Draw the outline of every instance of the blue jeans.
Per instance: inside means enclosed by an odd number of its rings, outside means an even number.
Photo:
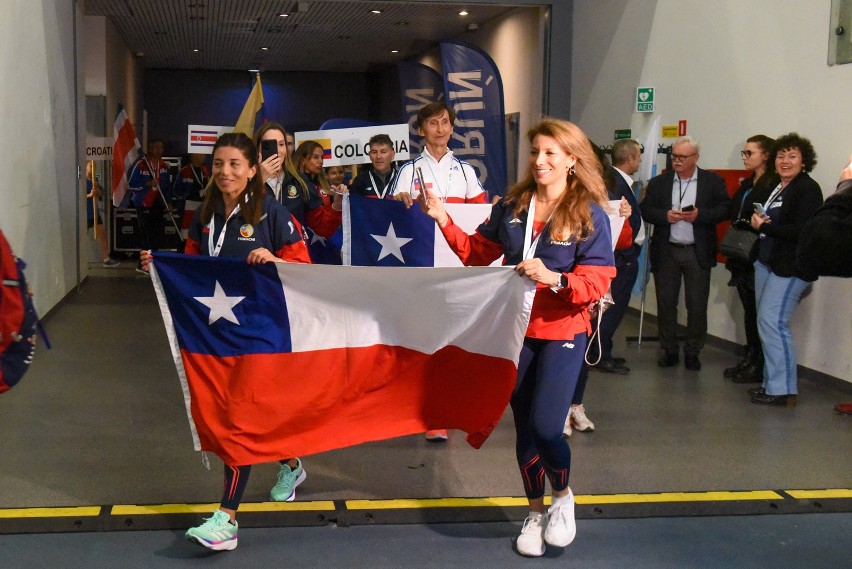
[[[755,293],[757,305],[758,328],[765,359],[763,387],[769,395],[797,394],[797,366],[794,346],[789,323],[792,314],[810,283],[795,277],[781,277],[773,273],[770,268],[756,260],[755,265]]]

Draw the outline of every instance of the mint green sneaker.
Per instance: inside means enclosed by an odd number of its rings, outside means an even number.
[[[297,458],[297,467],[293,470],[288,464],[282,464],[278,476],[277,482],[270,492],[270,499],[273,501],[293,501],[295,498],[295,488],[306,479],[306,473],[302,466],[301,460]]]
[[[204,523],[199,526],[188,529],[185,534],[185,538],[190,541],[193,541],[209,549],[219,551],[236,549],[238,542],[238,525],[236,521],[231,522],[229,515],[221,510],[216,510],[210,518],[205,518]]]

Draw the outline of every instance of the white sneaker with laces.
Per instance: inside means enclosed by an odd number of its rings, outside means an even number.
[[[547,518],[545,514],[532,512],[525,520],[520,534],[516,542],[517,551],[522,555],[530,557],[538,557],[543,555],[545,551],[544,535]]]
[[[565,420],[563,431],[563,436],[570,437],[572,433],[572,420],[573,406],[571,406]]]
[[[595,426],[588,418],[585,413],[584,405],[580,404],[578,405],[572,405],[569,416],[573,426],[576,430],[583,432],[589,432],[594,431]]]
[[[576,535],[576,525],[574,512],[575,506],[573,493],[569,490],[568,501],[561,500],[552,505],[547,512],[546,528],[544,534],[544,541],[549,545],[557,547],[564,547],[570,544],[574,539]]]

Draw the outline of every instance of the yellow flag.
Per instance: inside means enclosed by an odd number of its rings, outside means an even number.
[[[254,133],[254,127],[257,113],[261,108],[264,102],[260,76],[261,75],[257,74],[256,82],[237,121],[234,132],[242,132],[251,138]]]

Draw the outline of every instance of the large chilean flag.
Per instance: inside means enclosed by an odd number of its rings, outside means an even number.
[[[272,263],[257,267],[240,260],[158,253],[151,273],[183,390],[196,450],[212,451],[227,464],[244,465],[298,456],[439,428],[466,430],[469,444],[479,448],[500,420],[515,384],[516,368],[534,292],[528,279],[518,277],[510,268],[427,268],[349,267]]]

